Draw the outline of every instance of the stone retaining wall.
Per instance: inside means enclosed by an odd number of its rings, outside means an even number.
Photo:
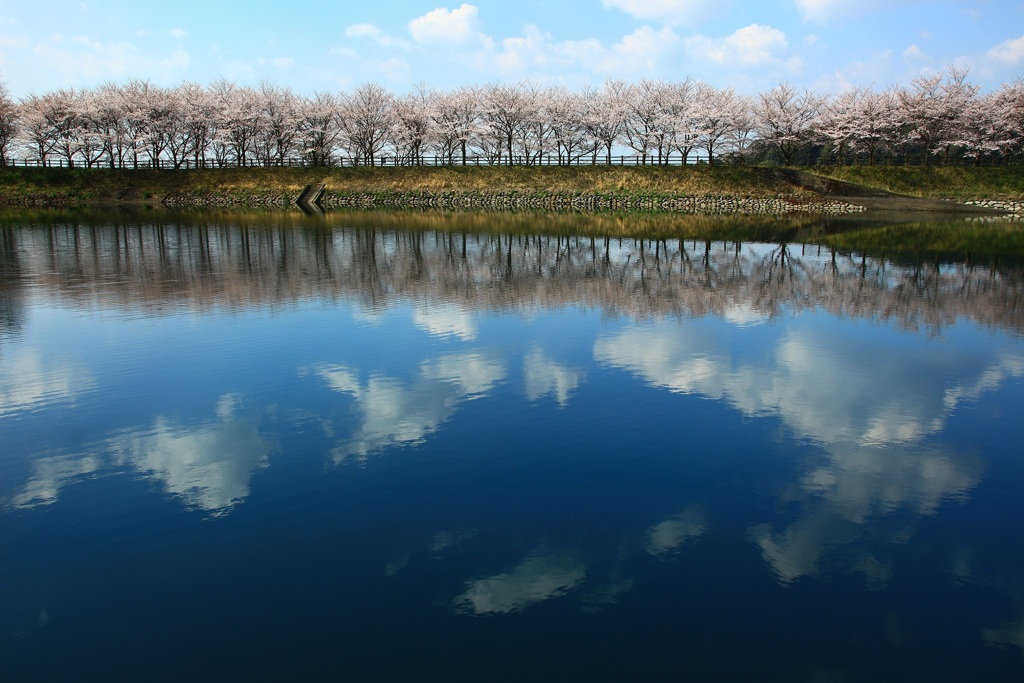
[[[968,205],[977,206],[1006,212],[1018,217],[1024,216],[1024,201],[1013,201],[984,199],[981,200],[963,202]]]
[[[638,210],[709,214],[781,214],[797,212],[839,214],[863,212],[863,207],[839,201],[817,201],[794,197],[758,198],[729,196],[679,197],[643,197],[588,195],[444,192],[440,193],[348,194],[326,194],[322,202],[326,208],[369,208],[376,207],[504,210],[609,211]]]

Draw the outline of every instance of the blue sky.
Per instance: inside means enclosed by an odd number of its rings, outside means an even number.
[[[206,84],[221,76],[245,84],[268,79],[303,93],[345,90],[370,80],[402,93],[419,82],[439,87],[528,79],[540,83],[562,83],[575,88],[613,78],[697,78],[752,94],[783,81],[827,93],[854,86],[898,84],[954,64],[971,68],[970,79],[989,91],[1024,74],[1024,0],[567,0],[476,0],[464,3],[428,0],[265,2],[101,0],[47,2],[41,14],[39,2],[0,0],[0,77],[15,97],[62,87],[85,87],[137,77],[167,86],[190,80]]]

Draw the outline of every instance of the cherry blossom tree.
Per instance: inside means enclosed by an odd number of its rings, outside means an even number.
[[[523,84],[508,85],[502,84],[492,84],[484,88],[481,101],[482,107],[482,118],[488,132],[493,135],[497,154],[497,162],[501,163],[502,154],[507,152],[507,165],[513,165],[515,160],[515,144],[533,114],[531,98],[525,93]]]
[[[664,133],[661,126],[664,122],[662,99],[664,91],[660,82],[644,79],[638,83],[628,86],[625,92],[624,105],[625,115],[623,133],[626,144],[640,157],[643,164],[647,163],[649,156],[664,142]]]
[[[714,165],[716,150],[729,133],[736,130],[746,112],[745,101],[737,96],[732,88],[718,89],[706,83],[699,83],[694,96],[694,128],[697,138],[697,145],[707,153],[709,165]]]
[[[303,100],[300,105],[299,135],[303,156],[314,166],[326,166],[331,164],[341,132],[341,103],[335,95],[328,93],[318,93]]]
[[[962,116],[969,102],[978,92],[978,88],[966,81],[967,71],[951,66],[946,75],[940,74],[919,77],[913,80],[909,89],[905,88],[899,90],[900,115],[907,128],[907,142],[918,144],[922,153],[921,165],[928,166],[932,155],[936,154],[940,148],[945,148],[945,158],[947,163],[952,145],[958,140],[962,128],[966,123]]]
[[[831,99],[823,103],[820,119],[817,124],[817,132],[822,138],[830,143],[835,154],[839,165],[844,165],[847,152],[853,144],[858,135],[861,124],[861,101],[868,96],[868,90],[864,88],[856,88],[843,92]]]
[[[979,166],[984,158],[998,153],[1005,145],[1003,138],[1005,131],[1002,127],[1002,117],[994,106],[998,94],[981,97],[974,97],[967,104],[962,118],[970,121],[970,125],[959,126],[957,136],[949,140],[949,144],[962,148],[964,156],[972,161],[974,166]]]
[[[572,92],[563,87],[553,87],[548,90],[548,99],[545,105],[545,111],[551,122],[551,136],[555,145],[558,165],[578,163],[583,155],[595,148],[591,143],[585,120],[586,102],[581,94]]]
[[[854,133],[850,145],[855,152],[867,154],[869,165],[874,165],[879,151],[885,149],[895,149],[900,140],[900,120],[898,110],[898,98],[895,90],[890,88],[880,92],[868,90],[855,101],[856,110]]]
[[[395,122],[394,118],[393,95],[377,84],[368,83],[360,86],[350,94],[342,96],[342,115],[341,119],[343,135],[347,146],[358,164],[375,165],[377,156],[384,148],[391,136]]]
[[[454,159],[454,152],[459,151],[462,166],[467,164],[469,150],[476,145],[486,130],[486,125],[482,119],[482,93],[480,89],[466,86],[440,94],[434,112],[434,123],[441,154],[451,163]]]
[[[519,144],[525,164],[541,163],[546,152],[556,145],[554,141],[553,114],[551,107],[555,96],[553,88],[540,87],[526,82],[523,86],[523,93],[525,104],[524,120],[519,129]]]
[[[22,117],[26,124],[26,133],[37,150],[42,164],[46,163],[47,156],[51,154],[60,157],[70,166],[74,166],[75,158],[78,152],[79,126],[76,103],[77,91],[70,89],[61,89],[38,95],[30,95],[22,101]]]
[[[999,151],[1003,155],[1004,163],[1008,163],[1013,154],[1020,151],[1024,145],[1024,80],[1019,78],[1010,84],[1003,84],[990,100],[990,108],[997,114],[997,128],[996,135]]]
[[[17,115],[20,124],[19,131],[19,136],[23,144],[33,151],[40,164],[45,166],[55,143],[55,134],[49,120],[44,111],[45,103],[42,97],[34,94],[30,94],[19,101]]]
[[[17,108],[8,91],[6,83],[0,83],[0,166],[7,166],[10,145],[15,141],[18,128],[18,115]]]
[[[561,86],[542,86],[526,82],[435,91],[423,84],[398,97],[379,85],[367,83],[350,92],[299,97],[288,88],[264,81],[257,89],[220,79],[206,86],[189,82],[168,89],[140,79],[84,90],[68,89],[28,96],[15,103],[0,85],[0,166],[20,156],[48,163],[55,155],[68,165],[125,167],[203,165],[211,158],[219,165],[282,165],[299,156],[310,165],[331,164],[340,149],[358,164],[376,164],[382,155],[394,154],[395,163],[422,164],[433,154],[444,163],[469,163],[474,156],[493,164],[536,164],[554,155],[559,163],[612,162],[613,156],[628,148],[640,163],[668,163],[678,155],[685,162],[695,149],[704,150],[711,165],[727,155],[742,161],[753,141],[770,150],[783,164],[792,164],[802,146],[826,140],[841,164],[852,155],[873,164],[881,157],[892,161],[900,151],[919,151],[924,165],[940,155],[946,162],[1008,159],[1021,152],[1024,141],[1024,83],[1019,80],[983,96],[964,70],[950,67],[945,73],[916,78],[907,88],[855,89],[826,99],[783,83],[752,98],[689,79],[666,81],[646,79],[632,84],[610,80],[601,87],[573,91]]]
[[[674,152],[679,154],[684,164],[697,143],[696,103],[695,98],[699,84],[688,78],[681,81],[663,83],[660,89],[659,112],[661,135],[658,141],[658,163],[669,163],[670,155]]]
[[[425,84],[419,84],[410,92],[394,101],[394,125],[392,131],[392,144],[399,159],[405,164],[422,165],[424,156],[436,139],[436,111],[438,104],[437,94]]]
[[[594,159],[596,163],[597,149],[604,148],[606,163],[611,164],[613,147],[618,144],[624,134],[626,124],[627,110],[628,87],[623,81],[607,80],[600,91],[585,90],[583,96],[586,106],[583,112],[583,119],[587,132],[594,144]]]
[[[176,89],[175,94],[181,114],[181,124],[176,130],[175,135],[170,144],[171,153],[176,169],[186,157],[190,157],[195,167],[203,167],[216,131],[218,110],[209,92],[197,83],[185,82]]]
[[[260,97],[256,90],[247,86],[230,86],[221,90],[221,110],[222,116],[221,133],[235,161],[242,167],[249,165],[250,156],[254,151],[254,146],[263,124]]]
[[[756,131],[759,137],[778,151],[785,166],[791,166],[798,148],[805,143],[813,130],[823,102],[822,98],[809,91],[799,93],[789,83],[783,83],[769,91],[759,95],[754,104],[753,115]]]
[[[276,85],[264,80],[256,93],[259,112],[258,124],[254,132],[253,147],[258,160],[262,165],[269,166],[273,165],[282,166],[294,151],[299,131],[300,112],[298,99],[290,89]]]

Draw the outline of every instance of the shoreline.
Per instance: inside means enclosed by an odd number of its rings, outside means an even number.
[[[901,168],[844,168],[841,180],[835,172],[769,167],[622,167],[583,166],[579,167],[424,167],[268,168],[173,170],[0,168],[0,206],[27,208],[91,206],[163,206],[174,209],[246,208],[334,210],[366,208],[580,212],[640,211],[703,215],[848,215],[888,211],[1020,217],[1024,209],[1024,175],[1017,168],[972,170],[952,167],[937,173]],[[326,189],[316,206],[295,204],[305,188],[323,185]],[[903,187],[910,179],[918,182],[915,195],[893,192],[888,187]]]

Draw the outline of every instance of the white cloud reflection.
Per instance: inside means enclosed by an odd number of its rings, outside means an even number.
[[[73,402],[79,395],[95,388],[95,381],[88,371],[66,360],[45,360],[37,349],[13,353],[0,364],[0,416],[22,411],[35,409],[54,402]]]
[[[982,635],[985,641],[991,646],[1017,648],[1021,650],[1021,654],[1024,655],[1024,618],[1018,621],[1005,623],[999,627],[984,629]]]
[[[57,501],[62,488],[75,480],[91,476],[126,465],[161,483],[167,492],[182,499],[187,505],[217,514],[225,512],[248,496],[250,475],[257,469],[268,466],[271,444],[259,431],[255,418],[237,418],[235,414],[241,399],[232,393],[219,398],[216,407],[217,420],[193,426],[174,425],[164,417],[157,417],[150,428],[124,432],[83,454],[40,457],[33,462],[31,476],[25,486],[11,497],[9,505],[25,508],[51,504]]]
[[[392,446],[418,444],[450,418],[461,402],[479,397],[488,392],[506,376],[506,369],[502,362],[477,353],[467,353],[447,356],[421,364],[418,377],[413,383],[404,383],[397,379],[375,375],[362,384],[354,372],[343,366],[323,366],[315,370],[333,390],[352,395],[356,400],[361,417],[360,426],[350,439],[333,450],[335,461],[340,462],[349,457],[364,458],[370,454]]]
[[[593,350],[597,361],[631,371],[654,386],[727,402],[747,416],[777,415],[799,436],[824,444],[850,441],[868,446],[912,442],[941,429],[956,402],[991,389],[1008,376],[1024,376],[1024,357],[1006,354],[990,358],[985,366],[957,370],[942,353],[926,354],[908,347],[877,347],[870,344],[842,343],[809,329],[795,329],[780,340],[764,364],[743,363],[683,325],[666,323],[628,329],[614,336],[598,339]]]
[[[187,504],[209,512],[218,513],[226,511],[249,495],[249,482],[253,472],[268,465],[271,443],[260,433],[255,419],[233,417],[239,397],[226,394],[217,402],[218,421],[189,427],[172,425],[166,418],[158,417],[150,429],[119,435],[111,440],[110,447],[116,461],[127,463],[163,485],[168,492],[184,500]]]
[[[471,341],[476,339],[478,333],[473,317],[465,308],[447,304],[445,305],[429,305],[416,307],[413,311],[413,321],[416,326],[432,335],[440,337],[456,337],[464,341]]]
[[[570,395],[574,392],[585,377],[585,373],[581,370],[568,368],[557,363],[547,358],[541,349],[536,348],[524,358],[524,375],[526,387],[526,394],[529,401],[536,401],[542,397],[552,393],[556,399],[560,407],[567,405]]]
[[[103,459],[94,453],[85,455],[64,455],[40,457],[33,461],[31,477],[24,487],[12,496],[9,504],[18,508],[28,508],[55,503],[62,488],[77,479],[94,475],[103,468]]]
[[[647,553],[656,556],[666,556],[677,550],[689,541],[700,537],[706,532],[707,526],[706,514],[703,507],[698,504],[691,504],[680,513],[669,519],[652,526],[648,531],[645,547]]]
[[[823,448],[823,461],[805,474],[795,487],[786,488],[788,500],[801,503],[798,518],[780,531],[767,524],[754,526],[749,533],[782,583],[820,572],[824,565],[860,572],[870,581],[885,582],[890,572],[887,563],[874,555],[866,538],[884,537],[893,543],[908,541],[914,530],[893,513],[904,510],[917,518],[934,514],[944,502],[963,501],[980,480],[982,462],[920,445],[921,440],[940,431],[958,404],[998,387],[1006,378],[1024,376],[1024,357],[996,352],[965,364],[951,363],[949,353],[937,344],[929,354],[912,347],[876,345],[865,339],[843,340],[812,329],[793,329],[782,337],[760,363],[740,361],[684,324],[658,324],[630,329],[597,341],[594,352],[597,361],[629,370],[652,385],[723,401],[749,416],[777,415],[798,438],[811,440]],[[673,539],[673,525],[657,528],[657,538]],[[904,526],[886,530],[900,519]]]
[[[900,510],[908,511],[919,517],[933,515],[944,502],[965,500],[968,494],[979,482],[982,469],[980,461],[935,451],[921,450],[912,451],[870,447],[830,448],[825,463],[804,476],[800,482],[798,495],[803,504],[802,514],[781,532],[776,532],[768,524],[751,528],[751,540],[761,547],[764,558],[769,562],[781,582],[788,583],[801,576],[813,576],[819,572],[824,558],[840,547],[848,546],[860,549],[847,553],[844,561],[848,569],[863,572],[868,579],[882,581],[888,578],[884,563],[869,553],[866,539],[870,536],[885,543],[901,543],[909,540],[913,530],[901,525],[887,531],[882,524],[887,517]]]
[[[585,566],[575,554],[565,551],[535,551],[514,568],[507,572],[469,582],[464,592],[455,599],[455,607],[461,613],[475,615],[486,615],[516,612],[551,598],[562,596],[583,582],[586,576]]]

